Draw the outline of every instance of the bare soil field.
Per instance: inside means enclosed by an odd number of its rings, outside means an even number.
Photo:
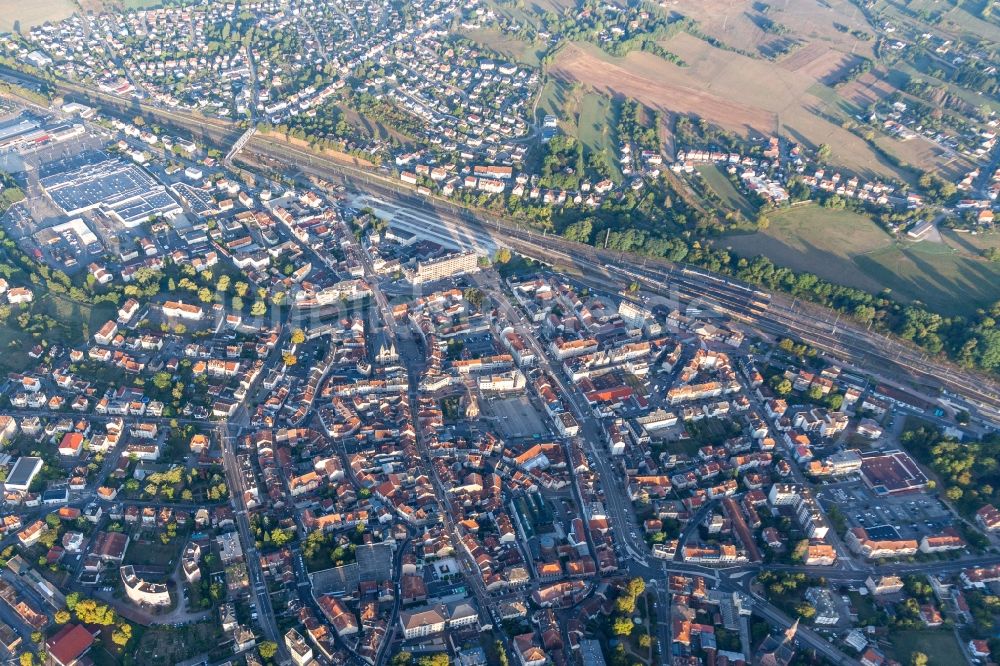
[[[17,22],[23,31],[49,21],[58,21],[68,17],[76,10],[76,5],[70,0],[44,0],[33,2],[29,2],[25,0],[0,0],[0,32],[11,32]]]
[[[831,49],[820,44],[814,43],[792,54],[787,58],[779,62],[778,66],[809,77],[825,85],[835,85],[851,67],[860,62],[860,58]],[[797,62],[793,60],[801,53],[808,55],[809,59],[799,58]]]
[[[683,58],[690,66],[681,68],[649,53],[633,52],[623,58],[614,58],[591,45],[571,45],[561,51],[550,70],[552,74],[568,81],[579,81],[607,94],[628,96],[664,113],[696,115],[729,130],[752,135],[770,135],[779,129],[793,140],[812,146],[827,143],[834,147],[835,160],[847,169],[869,178],[905,178],[894,166],[883,159],[861,139],[839,126],[841,111],[811,92],[818,83],[814,77],[799,71],[789,71],[772,63],[716,48],[697,38],[683,33],[663,42],[663,46]],[[839,99],[832,89],[825,89],[833,100]]]
[[[808,45],[798,49],[794,52],[780,61],[780,66],[788,71],[799,71],[819,61],[821,57],[828,53],[830,49],[822,44],[816,43],[812,43]]]
[[[865,108],[878,101],[885,99],[898,90],[893,84],[873,72],[869,72],[840,88],[838,92],[844,99],[860,107]]]
[[[715,86],[705,84],[706,78],[696,81],[687,74],[688,70],[679,68],[654,55],[634,52],[623,58],[613,58],[588,45],[570,45],[562,51],[551,69],[553,74],[570,81],[579,81],[606,93],[631,97],[655,109],[682,114],[697,114],[730,129],[771,133],[775,126],[775,115],[766,109],[739,103],[708,90]]]

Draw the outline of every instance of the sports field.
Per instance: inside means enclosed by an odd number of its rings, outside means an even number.
[[[1000,299],[1000,264],[988,262],[965,250],[961,251],[949,244],[926,241],[912,243],[894,239],[867,218],[853,212],[826,209],[816,206],[805,206],[770,214],[770,227],[765,231],[751,234],[729,236],[717,242],[717,246],[728,247],[741,256],[765,255],[778,265],[801,271],[814,273],[825,279],[876,293],[889,288],[894,297],[905,302],[922,301],[932,309],[947,315],[967,315]]]

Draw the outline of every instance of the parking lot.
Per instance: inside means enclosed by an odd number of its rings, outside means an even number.
[[[523,396],[504,398],[489,398],[484,401],[483,407],[488,419],[492,420],[497,430],[506,438],[548,437],[551,433],[542,416],[527,397]]]
[[[918,539],[925,535],[935,535],[952,523],[951,515],[938,500],[923,493],[914,493],[892,496],[877,496],[861,483],[857,482],[825,488],[818,492],[818,496],[825,509],[835,505],[845,517],[850,527],[862,527],[869,530],[884,526],[890,526],[903,538]]]

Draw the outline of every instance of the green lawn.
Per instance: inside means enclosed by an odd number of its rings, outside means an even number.
[[[698,167],[698,171],[704,179],[708,186],[720,197],[727,208],[737,210],[750,220],[754,219],[756,215],[754,207],[750,202],[733,184],[727,175],[717,166],[713,164],[708,164]]]
[[[934,630],[923,630],[890,632],[890,639],[894,645],[892,651],[897,660],[905,664],[910,663],[910,656],[915,652],[922,652],[927,655],[929,664],[963,664],[965,660],[961,650],[956,641],[954,634],[950,631],[942,629]]]
[[[966,250],[959,251],[947,244],[924,241],[914,243],[894,239],[866,217],[850,211],[826,209],[818,206],[808,205],[769,214],[771,225],[765,232],[730,236],[717,242],[717,246],[728,247],[741,256],[765,255],[777,264],[799,271],[812,272],[825,279],[877,293],[884,288],[890,289],[894,297],[905,302],[920,300],[936,311],[950,315],[971,313],[1000,299],[1000,265],[976,258]]]
[[[46,300],[46,311],[52,316],[61,322],[66,323],[75,334],[80,335],[90,334],[97,330],[110,319],[117,319],[117,306],[107,302],[91,305],[74,301],[64,295],[50,294]]]
[[[158,539],[154,541],[145,541],[133,540],[130,544],[123,563],[139,566],[153,566],[168,569],[176,562],[179,555],[182,540],[176,537],[169,544],[163,545]]]

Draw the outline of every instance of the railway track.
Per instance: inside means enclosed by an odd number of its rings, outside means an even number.
[[[797,337],[821,350],[858,364],[871,363],[885,365],[932,389],[954,392],[1000,423],[1000,387],[990,378],[958,368],[939,358],[933,358],[917,349],[877,333],[867,332],[851,321],[817,316],[788,303],[786,297],[768,294],[734,279],[656,259],[644,259],[573,242],[521,228],[483,212],[466,210],[448,201],[431,197],[417,198],[411,190],[374,171],[342,163],[291,146],[274,138],[255,134],[247,140],[245,150],[275,160],[287,162],[303,170],[326,176],[333,174],[406,199],[421,207],[447,211],[458,222],[488,231],[494,238],[527,255],[545,261],[566,263],[590,271],[610,263],[641,276],[648,287],[662,291],[666,286],[691,298],[711,300],[731,314],[773,334]],[[60,93],[112,108],[123,114],[145,114],[223,147],[235,140],[244,129],[230,122],[154,107],[137,100],[126,100],[61,80],[49,83]],[[29,83],[40,83],[39,79],[2,66],[0,72]]]

